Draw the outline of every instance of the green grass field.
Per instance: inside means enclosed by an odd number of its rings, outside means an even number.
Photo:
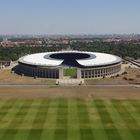
[[[38,99],[28,100],[4,100],[0,99],[0,140],[140,140],[140,100],[93,100],[71,99],[44,99],[36,100]]]
[[[71,68],[67,69],[64,69],[64,76],[76,77],[77,75],[77,69]]]

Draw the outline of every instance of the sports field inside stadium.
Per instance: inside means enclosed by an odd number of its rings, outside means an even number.
[[[73,68],[68,68],[70,69],[64,69],[64,70],[63,73],[64,71],[64,76],[76,77],[77,75],[77,70]]]
[[[57,99],[0,99],[0,139],[3,140],[122,140],[140,140],[140,100],[131,100],[127,99],[123,100],[115,99],[87,99],[89,100],[75,98],[71,99],[64,99],[61,98]]]

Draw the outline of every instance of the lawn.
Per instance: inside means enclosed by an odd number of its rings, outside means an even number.
[[[71,68],[67,69],[64,69],[64,76],[76,77],[77,75],[77,69]]]
[[[89,99],[91,100],[77,99],[27,99],[8,99],[10,100],[0,99],[0,140],[140,140],[140,100],[97,100]]]

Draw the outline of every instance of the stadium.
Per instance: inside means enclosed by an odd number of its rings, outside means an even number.
[[[64,70],[67,69],[76,69],[76,78],[80,79],[83,78],[83,79],[90,78],[99,78],[113,75],[117,73],[121,70],[121,65],[122,59],[119,57],[114,55],[103,53],[94,52],[76,51],[58,51],[56,52],[51,52],[39,53],[28,55],[21,57],[18,61],[19,65],[18,65],[20,73],[24,75],[26,75],[34,77],[51,78],[59,79],[63,79],[64,75]]]

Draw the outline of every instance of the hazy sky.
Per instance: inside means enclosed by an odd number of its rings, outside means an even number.
[[[140,0],[0,0],[0,34],[100,34],[121,33],[140,33]]]

